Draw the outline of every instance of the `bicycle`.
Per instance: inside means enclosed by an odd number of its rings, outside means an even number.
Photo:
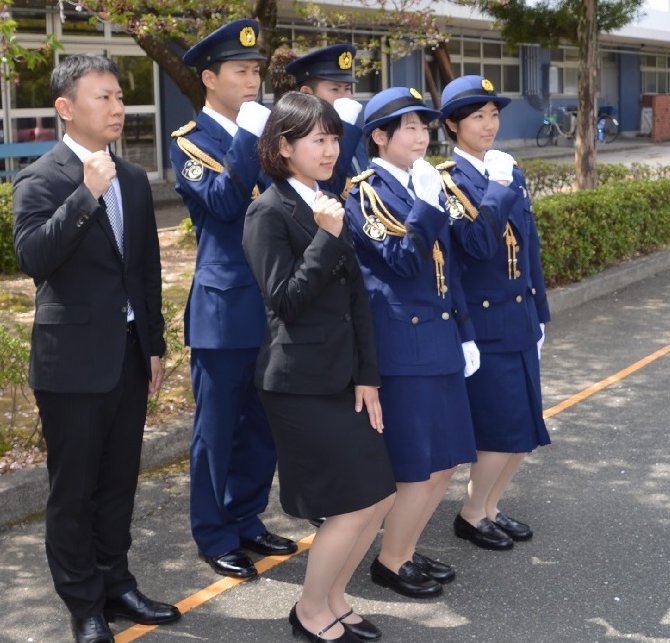
[[[549,144],[557,145],[559,137],[573,139],[576,133],[577,107],[558,107],[554,114],[546,113],[536,136],[537,147],[543,147]],[[599,110],[596,122],[596,134],[598,142],[611,143],[617,138],[619,131],[618,121],[607,110]]]

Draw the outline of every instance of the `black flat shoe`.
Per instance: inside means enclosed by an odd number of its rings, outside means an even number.
[[[266,556],[271,555],[288,555],[297,552],[297,545],[294,541],[266,531],[266,532],[252,539],[242,539],[240,544],[244,548]]]
[[[437,561],[415,551],[413,555],[412,562],[425,574],[442,584],[446,584],[453,581],[456,575],[455,568],[451,565]]]
[[[460,538],[469,540],[478,547],[491,550],[507,550],[513,548],[513,541],[509,536],[486,517],[482,519],[474,526],[469,523],[458,514],[453,523],[455,535]]]
[[[508,516],[502,512],[498,512],[494,521],[494,524],[501,529],[515,541],[523,541],[531,539],[533,535],[531,527]]]
[[[381,638],[382,633],[376,626],[366,619],[361,617],[362,621],[355,623],[346,623],[344,620],[354,613],[353,609],[350,610],[338,618],[340,622],[346,630],[363,641],[375,641]]]
[[[370,568],[371,580],[378,585],[390,588],[400,594],[414,598],[431,598],[442,593],[443,589],[440,583],[425,574],[411,561],[405,562],[400,568],[397,574],[387,568],[376,557]]]
[[[137,588],[127,592],[118,597],[107,599],[104,605],[104,616],[109,621],[113,621],[117,618],[124,618],[143,625],[157,625],[175,622],[181,618],[181,614],[177,607],[164,603],[155,601],[142,594]]]
[[[211,568],[218,574],[230,577],[244,579],[248,579],[256,577],[258,573],[252,560],[243,552],[239,550],[234,551],[223,555],[210,557],[200,552],[199,557],[210,565]]]
[[[312,525],[317,528],[320,528],[325,521],[327,519],[324,517],[318,517],[320,518],[316,518],[308,519],[308,522]]]
[[[71,615],[71,627],[73,636],[76,643],[114,643],[114,637],[105,619],[101,613],[93,616],[79,618]]]
[[[288,619],[292,629],[293,637],[301,635],[311,642],[316,643],[324,641],[330,641],[338,643],[360,643],[360,639],[351,633],[345,628],[344,633],[339,637],[335,639],[326,639],[321,636],[336,625],[341,622],[337,619],[315,634],[306,629],[300,621],[297,615],[296,603],[291,610]]]

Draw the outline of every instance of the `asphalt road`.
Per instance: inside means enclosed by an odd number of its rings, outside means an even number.
[[[440,599],[424,602],[404,598],[370,583],[367,572],[376,544],[350,586],[353,605],[383,629],[386,643],[490,642],[495,643],[670,642],[670,450],[668,410],[670,406],[670,270],[556,316],[549,327],[542,365],[546,412],[553,444],[532,454],[508,492],[503,510],[533,525],[536,537],[508,552],[486,552],[454,537],[451,527],[467,478],[467,468],[461,469],[421,540],[421,551],[456,565],[459,574]],[[188,529],[188,476],[184,465],[143,475],[139,484],[130,562],[144,592],[153,597],[178,603],[189,610],[179,624],[149,630],[126,623],[113,624],[119,643],[135,640],[151,642],[193,641],[280,642],[293,640],[285,618],[299,594],[306,559],[304,552],[267,570],[255,582],[236,584],[217,576],[198,558]],[[68,642],[68,613],[53,593],[44,555],[42,521],[38,519],[0,533],[0,589],[4,605],[0,613],[0,641]],[[286,517],[277,505],[276,487],[266,517],[270,529],[301,540],[314,532],[309,524]],[[618,373],[609,385],[588,396],[579,392]]]

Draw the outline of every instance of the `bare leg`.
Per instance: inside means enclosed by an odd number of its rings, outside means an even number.
[[[507,463],[498,477],[490,491],[486,503],[486,514],[489,519],[494,520],[499,510],[498,505],[503,494],[524,460],[527,454],[525,453],[514,453],[510,455]]]
[[[351,609],[345,598],[346,588],[351,578],[376,537],[385,517],[393,505],[395,498],[395,494],[377,504],[372,518],[367,526],[361,533],[347,560],[330,591],[329,598],[329,606],[336,617],[340,617]],[[361,622],[360,618],[353,615],[345,620],[351,623]]]
[[[358,541],[378,512],[378,505],[384,503],[386,499],[379,503],[355,512],[329,517],[315,535],[309,554],[302,594],[297,606],[297,615],[303,626],[315,634],[331,623],[342,614],[334,614],[329,605],[328,599],[334,584],[353,555]],[[327,631],[327,638],[337,638],[345,632],[342,624],[338,624]]]
[[[404,483],[397,483],[397,491],[395,503],[385,519],[383,540],[379,560],[386,567],[396,573],[403,564],[412,558],[419,538],[439,502],[443,496],[450,479],[453,473],[453,469],[432,473],[429,480],[420,482]]]
[[[470,474],[470,479],[468,484],[467,495],[460,513],[464,520],[475,526],[483,518],[487,516],[487,505],[490,494],[508,463],[510,459],[514,454],[498,452],[477,451],[477,461],[471,465]]]

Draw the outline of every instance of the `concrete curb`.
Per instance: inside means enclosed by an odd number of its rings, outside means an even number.
[[[554,314],[568,310],[596,298],[601,297],[641,280],[670,269],[670,248],[619,265],[575,284],[551,290],[548,295],[551,310]],[[0,529],[27,518],[36,513],[44,511],[48,490],[48,479],[45,464],[0,476]],[[143,471],[172,464],[187,456],[189,451],[192,423],[192,413],[155,427],[147,427],[145,431],[141,465]]]

